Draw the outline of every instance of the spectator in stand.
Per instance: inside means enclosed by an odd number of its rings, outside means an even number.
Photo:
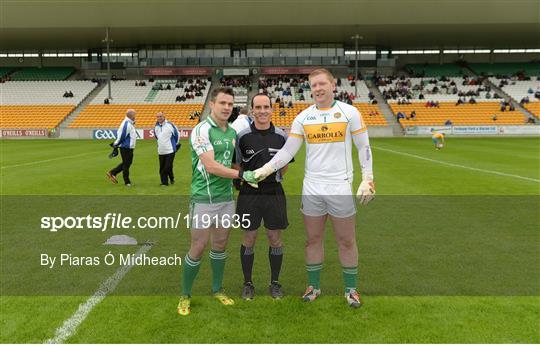
[[[293,104],[292,100],[289,100],[288,104],[287,105],[288,108],[293,108]]]
[[[513,103],[510,102],[509,105],[509,111],[515,111],[515,107]]]
[[[398,123],[399,123],[401,119],[405,119],[406,117],[402,112],[398,112],[397,115],[397,119]]]
[[[416,112],[417,111],[413,110],[410,115],[410,119],[413,120],[417,119],[416,118]]]
[[[497,121],[497,117],[498,118],[496,114],[495,113],[492,117],[492,121]]]
[[[179,95],[177,96],[176,97],[175,102],[181,102],[182,100],[181,96]]]
[[[453,122],[449,119],[443,124],[446,126],[452,126],[453,124]]]
[[[477,103],[474,97],[471,97],[469,100],[469,104],[476,104]]]
[[[529,99],[529,98],[530,97],[526,96],[520,100],[520,105],[524,106],[523,105],[530,102]]]

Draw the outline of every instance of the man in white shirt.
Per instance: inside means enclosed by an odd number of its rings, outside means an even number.
[[[131,181],[129,175],[129,170],[133,160],[133,154],[136,143],[136,130],[134,125],[135,123],[136,111],[132,109],[128,109],[125,118],[120,125],[117,131],[117,139],[110,145],[113,147],[119,148],[122,160],[122,162],[116,167],[106,173],[107,177],[114,183],[118,183],[116,175],[122,171],[124,182],[127,187],[131,187]]]
[[[166,119],[163,112],[159,112],[156,116],[157,120],[154,130],[154,134],[157,140],[160,169],[161,186],[168,186],[170,180],[170,184],[174,184],[173,164],[176,152],[180,147],[179,136],[179,132],[176,126],[171,122]]]
[[[249,128],[253,120],[249,115],[249,110],[246,106],[241,109],[239,114],[237,118],[232,122],[231,127],[237,132],[235,133],[239,133],[245,129]]]
[[[366,126],[358,110],[353,106],[334,100],[335,78],[327,69],[317,69],[309,75],[312,96],[315,104],[300,113],[293,122],[287,141],[281,150],[267,164],[252,172],[257,181],[261,181],[287,164],[299,150],[304,141],[306,146],[305,172],[302,195],[302,208],[307,238],[305,252],[308,287],[303,297],[306,302],[314,301],[320,294],[320,276],[324,259],[323,241],[326,221],[329,217],[334,229],[343,275],[345,297],[349,306],[356,308],[361,306],[362,302],[356,288],[357,284],[358,252],[355,235],[356,209],[352,195],[353,164],[352,159],[352,143],[357,147],[362,173],[362,180],[356,196],[362,204],[366,204],[373,198],[375,191],[373,180],[372,158]],[[250,178],[252,171],[248,171],[244,173]]]

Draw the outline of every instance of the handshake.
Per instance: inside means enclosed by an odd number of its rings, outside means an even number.
[[[240,171],[239,176],[242,180],[246,182],[254,188],[258,188],[258,183],[266,178],[274,172],[274,170],[271,165],[267,163],[262,167],[253,171]]]
[[[271,165],[267,163],[262,167],[253,171],[240,171],[239,175],[241,179],[245,181],[254,188],[258,188],[258,183],[263,180],[274,172],[274,170]],[[374,199],[375,193],[375,187],[372,176],[370,176],[361,182],[357,192],[356,196],[361,205],[367,205],[370,201]]]

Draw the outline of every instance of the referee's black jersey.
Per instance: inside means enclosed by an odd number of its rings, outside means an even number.
[[[256,170],[271,160],[274,155],[283,147],[287,139],[287,134],[279,128],[277,128],[271,123],[270,128],[265,130],[258,130],[252,122],[250,127],[243,130],[238,134],[235,151],[236,159],[236,163],[240,165],[243,170]],[[268,176],[265,180],[259,182],[259,185],[264,184],[275,184],[282,181],[280,170]]]

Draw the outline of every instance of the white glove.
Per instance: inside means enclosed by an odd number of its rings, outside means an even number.
[[[259,182],[263,180],[267,177],[275,172],[272,166],[268,163],[265,164],[265,165],[260,168],[253,171],[255,179]]]
[[[369,180],[363,180],[360,185],[357,192],[357,198],[362,205],[367,205],[370,201],[374,199],[375,191],[375,186],[373,181]]]

